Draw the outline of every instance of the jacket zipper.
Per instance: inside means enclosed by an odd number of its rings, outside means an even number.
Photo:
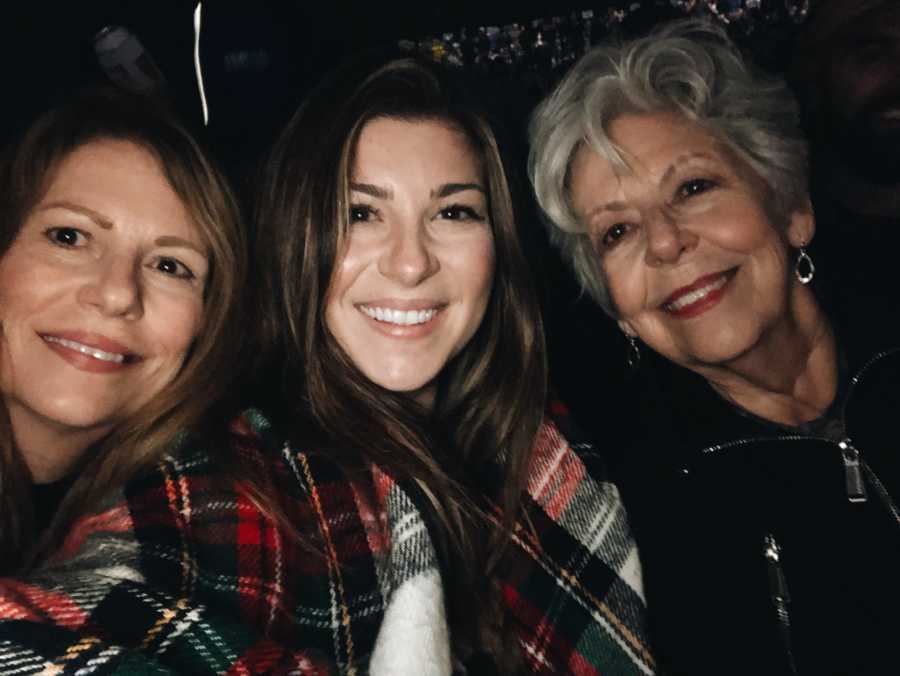
[[[867,501],[867,494],[864,480],[859,452],[852,444],[848,437],[837,443],[841,451],[845,470],[846,490],[849,502],[854,503],[861,503]]]
[[[764,545],[763,554],[766,560],[771,598],[775,609],[781,637],[791,672],[797,674],[793,654],[790,623],[790,596],[786,579],[780,562],[781,549],[774,536],[769,532],[764,538]]]
[[[836,444],[841,451],[845,472],[845,482],[848,501],[852,503],[867,502],[867,492],[863,475],[881,487],[881,482],[871,469],[861,460],[859,452],[855,447],[849,435]],[[799,435],[783,435],[785,436],[747,438],[735,440],[703,449],[700,454],[715,453],[726,449],[763,441],[817,440],[834,445],[834,440],[829,438]],[[854,390],[864,375],[877,361],[898,350],[892,349],[879,352],[867,361],[856,373],[851,380],[841,410],[841,419],[846,421],[846,407]],[[882,491],[877,491],[895,517],[900,513],[882,486]]]
[[[848,436],[836,444],[841,451],[845,474],[845,484],[848,501],[852,503],[861,503],[867,501],[867,493],[864,479],[863,464],[859,453]],[[820,441],[831,445],[837,443],[832,439],[824,437],[797,435],[784,435],[786,436],[768,437],[744,438],[709,447],[701,450],[701,454],[709,454],[736,447],[760,442],[779,441],[792,441],[807,440]],[[874,473],[866,466],[865,476],[874,477]]]
[[[900,522],[897,516],[897,509],[875,473],[861,460],[859,452],[852,443],[848,435],[838,445],[841,451],[845,469],[845,476],[848,501],[852,503],[861,503],[867,501],[867,494],[864,476],[869,479],[887,508],[896,518]],[[847,404],[851,399],[853,392],[865,374],[874,364],[893,352],[898,351],[894,349],[881,351],[872,357],[858,370],[851,380],[841,408],[841,419],[846,422]]]

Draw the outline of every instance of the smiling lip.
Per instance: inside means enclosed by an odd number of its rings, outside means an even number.
[[[47,346],[72,365],[81,370],[99,373],[116,372],[140,360],[140,356],[132,352],[124,345],[99,334],[77,331],[70,331],[58,333],[44,333],[38,334]]]
[[[381,300],[356,304],[357,309],[361,312],[370,324],[380,332],[391,337],[406,338],[419,338],[432,332],[447,305],[447,303],[427,300],[413,301]]]
[[[737,267],[728,270],[703,276],[686,286],[678,289],[669,296],[660,306],[662,310],[671,315],[680,318],[687,318],[694,317],[705,312],[715,306],[724,295],[726,286],[736,273]]]

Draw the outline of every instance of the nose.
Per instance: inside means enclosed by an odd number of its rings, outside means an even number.
[[[98,311],[105,316],[133,319],[141,316],[143,312],[139,265],[131,260],[101,260],[90,278],[84,281],[78,292],[78,299],[85,306]]]
[[[671,211],[665,208],[661,208],[648,215],[645,220],[646,240],[645,262],[649,266],[654,267],[677,262],[683,254],[695,248],[699,237],[690,229],[678,223]]]
[[[424,226],[416,221],[392,228],[378,264],[379,273],[405,286],[416,286],[437,272],[440,266],[439,261],[433,250],[434,244]]]

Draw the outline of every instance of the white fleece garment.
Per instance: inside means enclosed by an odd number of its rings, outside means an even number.
[[[393,593],[384,617],[369,666],[369,673],[374,676],[449,676],[451,672],[449,633],[446,621],[441,581],[438,572],[433,570],[421,573],[406,581]]]

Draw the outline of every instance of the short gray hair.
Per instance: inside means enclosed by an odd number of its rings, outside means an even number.
[[[609,136],[609,125],[623,114],[674,112],[703,126],[752,167],[771,191],[769,209],[774,222],[785,225],[791,213],[806,206],[808,190],[807,148],[795,99],[781,79],[758,72],[748,64],[722,28],[706,20],[687,19],[663,25],[648,36],[618,45],[603,45],[590,50],[572,67],[552,94],[539,105],[530,121],[529,175],[554,242],[573,269],[581,285],[608,313],[615,315],[597,255],[574,212],[568,194],[570,166],[576,152],[584,143],[619,170],[628,170],[621,152]]]

